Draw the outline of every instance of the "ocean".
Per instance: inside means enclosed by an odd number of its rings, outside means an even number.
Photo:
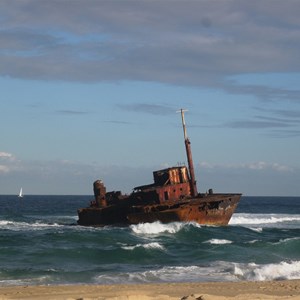
[[[93,196],[28,196],[22,197],[0,195],[0,285],[43,285],[66,284],[99,284],[181,282],[195,282],[222,281],[300,279],[300,197],[243,197],[228,227],[203,226],[193,223],[178,223],[162,224],[157,222],[141,224],[123,228],[115,227],[94,228],[76,225],[78,208],[87,207]]]

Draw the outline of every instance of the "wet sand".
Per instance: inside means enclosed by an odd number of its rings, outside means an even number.
[[[114,300],[118,299],[123,300],[150,300],[154,299],[169,300],[173,300],[177,299],[184,300],[223,300],[227,299],[238,300],[253,300],[257,299],[276,300],[300,300],[300,280],[290,280],[286,281],[256,282],[232,282],[198,283],[174,283],[152,284],[108,285],[67,285],[45,286],[14,286],[0,287],[0,299],[30,299],[34,300],[55,299],[60,300],[64,299],[71,300],[102,300],[106,299],[110,300]]]

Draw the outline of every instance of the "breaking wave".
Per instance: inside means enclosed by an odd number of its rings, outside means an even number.
[[[130,227],[132,231],[136,234],[155,235],[163,233],[169,233],[173,234],[181,230],[185,225],[185,223],[174,222],[174,223],[165,224],[158,222],[155,222],[151,223],[142,223],[135,225],[131,225]]]
[[[222,244],[231,244],[232,242],[232,241],[224,239],[211,239],[209,240],[204,242],[204,243],[215,244],[215,245]]]
[[[279,280],[298,279],[300,278],[300,261],[282,262],[275,264],[260,265],[253,263],[247,264],[218,261],[207,265],[199,266],[166,266],[161,268],[144,271],[127,272],[123,273],[105,274],[99,275],[94,278],[95,282],[99,284],[136,283],[167,282],[187,282],[210,281],[239,281],[243,280],[254,281]]]
[[[229,223],[231,225],[257,225],[266,226],[271,225],[276,227],[276,225],[280,227],[284,226],[285,225],[295,224],[300,224],[300,215],[298,214],[253,214],[241,213],[237,213],[232,216],[232,217]]]
[[[151,243],[143,244],[139,244],[132,246],[122,246],[121,248],[125,250],[133,250],[137,248],[151,249],[155,249],[164,250],[164,247],[160,244],[157,242],[153,242]]]
[[[28,230],[29,228],[32,230],[43,230],[47,228],[60,227],[66,226],[64,225],[56,223],[43,223],[39,221],[33,222],[34,223],[22,222],[6,220],[1,220],[0,223],[0,229],[4,229],[8,230],[17,231]]]
[[[272,264],[258,265],[254,263],[242,264],[234,264],[234,270],[233,274],[238,278],[242,280],[260,281],[273,280],[300,279],[300,261],[292,261],[290,262],[281,262],[276,264]]]

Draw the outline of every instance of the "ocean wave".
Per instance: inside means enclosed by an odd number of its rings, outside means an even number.
[[[0,286],[14,286],[29,285],[27,286],[34,285],[44,285],[48,283],[48,285],[50,280],[51,282],[52,277],[50,276],[41,276],[39,277],[26,278],[18,279],[1,279],[0,282]]]
[[[235,281],[240,280],[233,273],[233,264],[229,262],[219,261],[205,265],[175,266],[165,266],[161,268],[143,271],[136,271],[120,273],[109,273],[98,275],[93,280],[98,284],[116,284],[141,283],[164,282],[196,282],[219,281]]]
[[[299,224],[300,222],[300,215],[296,214],[297,215],[287,214],[253,214],[241,213],[237,213],[232,216],[232,217],[229,223],[231,225],[263,225],[274,224],[291,223],[295,223]]]
[[[256,232],[260,233],[264,230],[263,229],[262,227],[256,227],[258,228],[252,227],[249,228],[249,229]]]
[[[211,271],[209,268],[204,269],[198,266],[166,266],[162,268],[144,271],[128,272],[124,273],[102,274],[95,277],[94,281],[99,284],[139,283],[165,282],[196,282],[200,280],[198,279],[204,275],[210,276],[209,275]]]
[[[292,261],[290,262],[284,262],[276,263],[272,264],[258,265],[254,263],[242,264],[234,264],[234,270],[233,274],[238,278],[242,280],[260,281],[277,280],[283,280],[300,279],[300,261]]]
[[[260,240],[254,239],[256,240],[251,240],[245,243],[248,244],[254,244],[258,242],[260,242]]]
[[[160,222],[154,222],[152,223],[142,223],[135,225],[131,225],[130,227],[132,231],[136,234],[157,235],[157,234],[166,233],[171,233],[173,234],[181,230],[185,225],[185,223],[174,222],[172,223],[164,224]]]
[[[152,249],[156,249],[163,250],[165,249],[162,245],[157,242],[151,242],[153,243],[139,244],[132,246],[122,246],[121,248],[125,250],[133,250],[137,248]]]
[[[0,229],[3,229],[15,231],[28,230],[28,229],[35,230],[42,230],[46,228],[61,227],[65,226],[57,223],[42,223],[37,221],[33,223],[23,222],[7,220],[0,220]]]
[[[251,281],[262,281],[292,279],[300,279],[300,261],[283,262],[272,264],[260,265],[253,263],[238,263],[221,261],[217,261],[206,265],[199,266],[195,265],[189,266],[166,266],[161,268],[144,271],[138,271],[114,273],[107,273],[98,275],[94,277],[93,281],[98,284],[117,284],[162,282],[197,282],[220,281],[242,281],[246,280]]]
[[[218,245],[219,243],[219,245],[224,244],[231,244],[232,242],[232,241],[224,239],[211,239],[202,243],[206,243]]]
[[[276,244],[281,244],[292,243],[296,241],[300,241],[300,237],[292,237],[294,238],[290,238],[280,239],[279,242],[273,243]]]

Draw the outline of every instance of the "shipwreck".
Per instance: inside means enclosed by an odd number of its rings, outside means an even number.
[[[182,165],[159,170],[153,172],[154,183],[140,186],[134,188],[132,193],[128,195],[123,194],[119,191],[115,191],[107,192],[104,184],[102,180],[97,180],[93,183],[94,195],[94,200],[92,200],[89,207],[78,209],[78,219],[77,224],[85,226],[104,226],[108,225],[123,226],[134,224],[159,221],[163,223],[176,222],[194,222],[207,225],[227,225],[239,202],[241,197],[241,193],[214,193],[212,189],[204,193],[198,193],[195,175],[190,141],[187,135],[185,120],[184,115],[185,110],[181,109],[181,115],[188,166]]]

